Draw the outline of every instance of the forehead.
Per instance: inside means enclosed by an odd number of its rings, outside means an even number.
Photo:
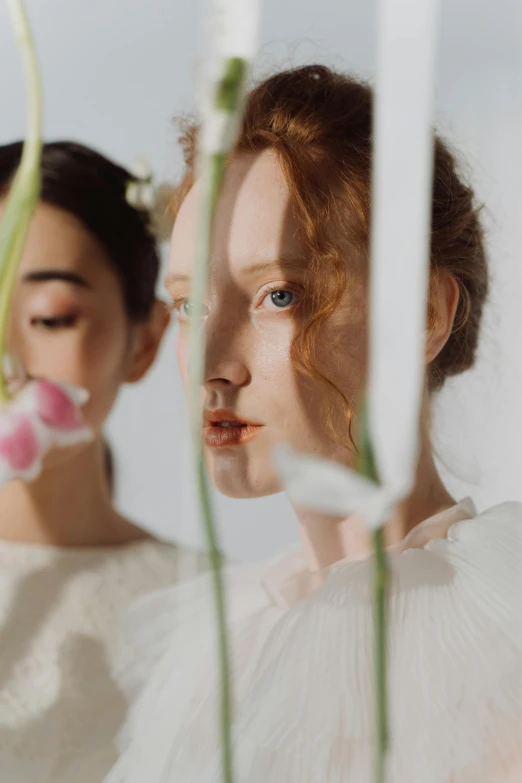
[[[276,155],[271,149],[258,154],[237,156],[228,166],[215,216],[212,261],[213,269],[225,262],[232,271],[256,262],[273,261],[286,257],[299,256],[302,252],[297,225],[292,215],[292,202],[290,193]],[[178,274],[189,273],[194,262],[201,191],[198,180],[188,194],[179,211],[174,227],[172,238],[169,271]]]
[[[79,220],[65,210],[40,202],[37,206],[31,220],[19,268],[19,274],[24,275],[31,272],[52,268],[68,269],[83,274],[92,276],[98,269],[101,273],[110,267],[110,262],[103,247]],[[0,221],[6,204],[2,202],[0,206]]]

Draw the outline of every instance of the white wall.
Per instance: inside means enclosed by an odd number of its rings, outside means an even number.
[[[448,480],[457,494],[471,493],[480,506],[510,498],[522,499],[520,444],[522,434],[521,267],[518,251],[522,245],[520,181],[522,174],[522,19],[519,0],[443,0],[438,76],[438,121],[443,133],[451,138],[470,164],[471,177],[484,204],[494,286],[485,329],[481,361],[473,372],[451,384],[441,397],[436,423],[440,453],[450,469]],[[74,138],[93,145],[128,166],[139,153],[147,156],[159,177],[174,177],[179,171],[180,162],[172,116],[193,109],[192,87],[201,45],[201,6],[191,0],[27,0],[43,68],[47,139]],[[108,428],[118,460],[120,506],[130,515],[165,536],[196,540],[189,490],[183,403],[175,365],[173,332],[165,343],[160,359],[145,383],[123,392]],[[263,7],[261,71],[317,60],[369,77],[373,76],[376,0],[266,0]],[[292,514],[282,496],[260,501],[216,500],[226,552],[239,557],[262,557],[295,538]],[[0,8],[1,144],[23,135],[24,109],[21,76],[3,4]]]

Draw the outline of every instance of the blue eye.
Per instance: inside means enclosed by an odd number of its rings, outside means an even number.
[[[177,310],[179,319],[181,321],[185,321],[189,319],[193,316],[194,304],[191,300],[187,298],[188,299],[181,299],[174,302],[174,308]],[[203,303],[202,313],[202,317],[208,316],[208,307]]]
[[[276,290],[271,293],[270,296],[272,302],[275,306],[279,308],[283,308],[287,307],[293,303],[294,296],[293,292],[286,290]]]

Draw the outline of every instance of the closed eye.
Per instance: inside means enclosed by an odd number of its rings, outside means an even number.
[[[74,327],[78,320],[78,316],[75,314],[69,314],[69,315],[58,317],[35,317],[31,319],[31,325],[49,330],[56,330],[70,328]]]

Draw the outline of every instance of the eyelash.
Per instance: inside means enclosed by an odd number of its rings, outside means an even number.
[[[272,294],[278,291],[290,292],[293,296],[298,298],[297,302],[293,302],[285,308],[280,308],[281,312],[289,311],[299,304],[300,293],[287,284],[275,283],[264,288],[258,298],[258,303],[255,309],[258,309],[263,302]],[[171,302],[171,309],[177,313],[179,320],[183,321],[189,317],[181,313],[181,308],[185,302],[190,300],[186,297],[179,297]],[[279,308],[274,308],[273,313]]]
[[[279,308],[275,307],[273,311],[274,313],[278,308],[282,312],[286,312],[293,309],[299,302],[299,292],[287,284],[276,283],[268,286],[261,291],[258,307],[272,294],[279,291],[291,293],[293,297],[297,297],[298,301],[290,303],[286,308]]]
[[[77,324],[78,317],[75,313],[60,317],[36,317],[31,319],[31,325],[37,327],[50,331],[57,331],[61,329],[67,329],[72,328]]]
[[[178,297],[177,299],[173,300],[170,306],[171,311],[173,311],[177,313],[178,320],[183,322],[188,319],[189,316],[181,313],[181,308],[185,302],[190,301],[188,297]],[[203,308],[205,311],[205,306],[203,303]]]

